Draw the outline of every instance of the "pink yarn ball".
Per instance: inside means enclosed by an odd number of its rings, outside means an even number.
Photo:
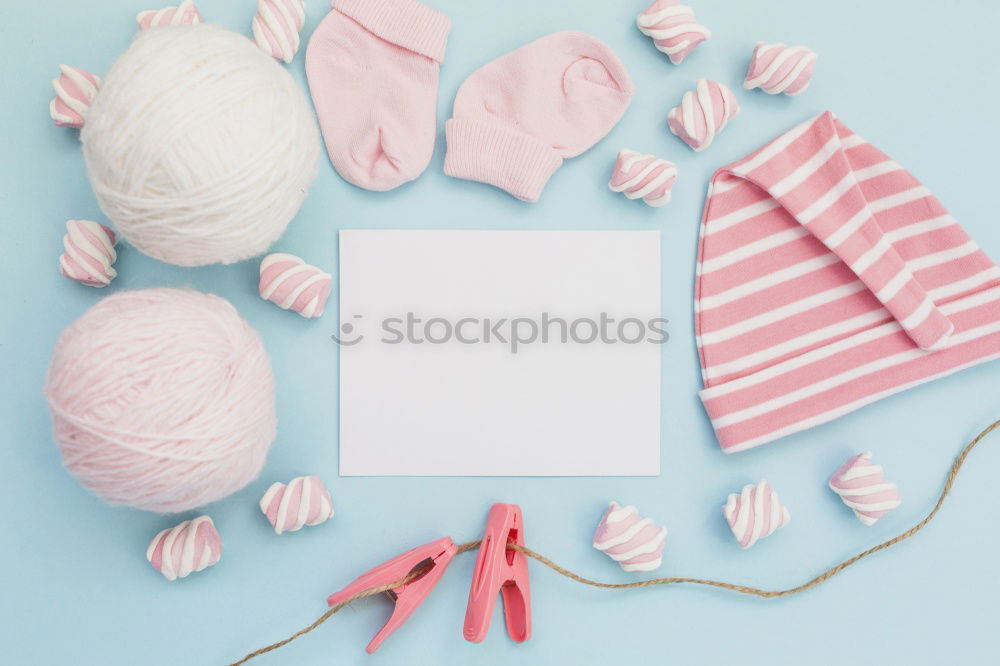
[[[112,504],[163,512],[185,511],[222,498],[244,487],[258,476],[276,432],[274,382],[269,358],[257,334],[225,299],[191,290],[161,288],[117,293],[96,304],[61,334],[49,366],[46,388],[55,434],[65,466],[85,487]]]

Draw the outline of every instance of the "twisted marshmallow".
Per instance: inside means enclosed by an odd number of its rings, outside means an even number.
[[[172,6],[157,10],[149,10],[140,12],[136,17],[139,28],[144,30],[153,27],[165,27],[181,25],[199,25],[202,21],[200,14],[192,0],[183,0],[177,7]]]
[[[699,79],[695,91],[689,91],[684,94],[680,105],[671,109],[668,115],[668,124],[671,131],[696,151],[700,152],[709,146],[717,135],[726,127],[730,119],[738,115],[740,109],[732,92],[723,84],[711,80]]]
[[[50,116],[56,125],[77,128],[83,127],[86,114],[101,82],[99,77],[83,70],[63,64],[59,64],[60,76],[53,80],[52,84],[57,96],[49,103]]]
[[[210,517],[201,516],[192,520],[185,521],[174,527],[163,530],[150,542],[146,556],[151,565],[169,581],[188,576],[190,573],[200,571],[217,563],[220,559],[222,546],[220,537]]]
[[[787,509],[782,505],[776,492],[767,481],[762,481],[756,485],[752,484],[745,485],[740,494],[733,493],[729,495],[723,512],[732,531],[742,548],[749,548],[760,539],[770,535],[779,528],[789,524],[790,515]]]
[[[782,43],[766,44],[758,41],[753,51],[743,86],[747,90],[759,87],[767,93],[772,95],[783,93],[790,96],[798,95],[807,88],[811,80],[816,59],[816,53],[804,46],[789,47]]]
[[[260,500],[259,505],[277,534],[287,531],[297,531],[306,525],[313,526],[318,525],[333,517],[334,511],[330,495],[319,478],[314,475],[294,478],[286,485],[279,482],[272,484]]]
[[[628,199],[641,199],[647,204],[654,207],[662,206],[670,201],[672,188],[675,182],[677,174],[677,167],[672,163],[648,154],[643,154],[623,148],[618,155],[609,184],[611,191],[623,192]]]
[[[668,55],[673,64],[679,64],[701,43],[711,36],[709,29],[696,22],[693,10],[689,7],[679,4],[679,0],[657,0],[637,17],[637,26],[642,33],[652,38],[657,49]]]
[[[63,243],[65,251],[60,258],[60,271],[66,277],[91,287],[106,287],[118,274],[112,266],[117,257],[114,247],[116,240],[114,232],[104,225],[88,220],[70,220],[66,222],[67,231]]]
[[[639,517],[636,507],[632,506],[621,507],[613,500],[603,515],[595,533],[593,546],[619,563],[623,570],[629,572],[647,572],[657,569],[661,564],[667,530],[652,523],[652,519]]]
[[[305,20],[305,8],[303,0],[258,0],[258,10],[252,22],[252,29],[254,40],[260,47],[275,58],[290,64],[300,45],[299,33],[303,28]]]
[[[883,473],[882,466],[871,464],[872,452],[866,452],[850,458],[834,473],[829,482],[830,488],[839,495],[844,503],[853,510],[858,519],[868,527],[901,504],[901,496],[895,484],[886,482]]]
[[[290,309],[307,318],[321,317],[332,287],[332,277],[315,266],[307,264],[301,259],[293,255],[282,253],[273,253],[264,258],[260,265],[259,293],[261,297],[274,303],[284,309]]]

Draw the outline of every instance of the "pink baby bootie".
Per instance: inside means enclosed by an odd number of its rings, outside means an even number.
[[[447,16],[415,0],[333,0],[332,9],[312,35],[306,51],[306,68],[309,86],[331,162],[342,177],[356,186],[375,191],[390,190],[418,177],[430,162],[436,134],[436,101],[440,66],[444,57],[450,22]]]
[[[524,201],[537,201],[545,185],[566,158],[575,157],[592,147],[614,127],[632,100],[633,85],[622,62],[607,45],[590,35],[574,32],[558,32],[536,40],[487,64],[474,73],[461,85],[455,100],[452,118],[446,122],[447,151],[444,168],[447,175],[493,185]]]

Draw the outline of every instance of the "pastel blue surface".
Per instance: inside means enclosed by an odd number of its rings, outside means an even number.
[[[429,168],[419,181],[384,195],[362,191],[342,182],[326,160],[300,215],[276,247],[336,270],[336,233],[341,228],[661,229],[663,253],[663,307],[673,339],[663,348],[663,474],[657,478],[337,478],[337,351],[327,336],[337,328],[335,301],[324,319],[310,323],[260,300],[255,293],[257,262],[192,270],[166,266],[125,247],[113,288],[101,292],[69,283],[56,270],[66,218],[104,219],[89,188],[75,131],[51,127],[46,108],[60,61],[103,73],[128,43],[147,0],[59,1],[0,4],[0,30],[6,54],[0,63],[0,207],[4,222],[0,253],[0,423],[3,544],[0,551],[0,636],[6,664],[222,664],[291,633],[323,613],[326,596],[385,558],[446,533],[461,541],[479,538],[490,503],[503,500],[523,506],[528,544],[566,566],[603,581],[634,580],[589,545],[593,528],[608,499],[635,504],[671,530],[662,574],[713,577],[772,588],[791,585],[912,525],[931,507],[954,455],[975,432],[1000,414],[1000,363],[981,366],[877,403],[830,424],[745,454],[722,455],[696,397],[700,383],[692,333],[691,298],[698,222],[708,177],[715,168],[744,155],[798,122],[828,108],[922,179],[993,258],[1000,258],[996,176],[998,84],[994,64],[1000,3],[983,0],[947,4],[898,0],[836,2],[691,0],[713,38],[676,68],[633,25],[645,2],[587,0],[432,1],[454,21],[439,93],[439,129],[462,80],[485,62],[552,30],[582,30],[600,36],[620,54],[638,87],[632,107],[607,139],[557,172],[538,204],[522,204],[496,189],[443,176],[443,134]],[[460,556],[411,621],[371,657],[362,649],[389,613],[385,600],[364,601],[259,664],[727,663],[768,664],[988,663],[1000,652],[995,491],[1000,441],[975,452],[938,520],[919,536],[798,597],[767,601],[707,589],[677,588],[622,592],[588,589],[531,564],[534,637],[522,646],[507,639],[499,609],[485,644],[471,645],[460,637],[473,555]],[[60,330],[110,291],[181,284],[223,295],[260,331],[273,359],[279,390],[280,433],[262,477],[240,493],[208,508],[223,537],[225,551],[219,566],[178,583],[166,583],[143,559],[148,539],[179,518],[107,506],[68,477],[60,463],[41,390],[49,352]],[[700,76],[720,80],[735,90],[744,111],[706,153],[696,155],[665,130],[665,113]],[[904,506],[872,528],[863,528],[825,485],[830,472],[849,454],[871,448],[904,495]],[[270,482],[308,473],[324,476],[332,490],[338,516],[322,527],[276,537],[259,513],[257,500]],[[805,43],[820,53],[814,84],[794,100],[739,89],[747,59],[756,40]],[[775,485],[794,516],[790,526],[746,552],[739,550],[718,511],[727,493],[764,476]],[[673,203],[657,211],[609,192],[605,185],[615,153],[624,146],[665,156],[681,168]],[[201,0],[204,18],[246,32],[255,7],[253,0]],[[323,0],[310,0],[305,38],[327,11]],[[302,53],[289,68],[305,86]]]

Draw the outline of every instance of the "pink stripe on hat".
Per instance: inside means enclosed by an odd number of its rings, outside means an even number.
[[[705,388],[700,394],[724,451],[744,450],[823,423],[890,394],[1000,356],[1000,271],[938,202],[911,174],[859,137],[828,112],[789,131],[746,158],[720,169],[713,178],[702,224],[696,287],[696,332]]]

